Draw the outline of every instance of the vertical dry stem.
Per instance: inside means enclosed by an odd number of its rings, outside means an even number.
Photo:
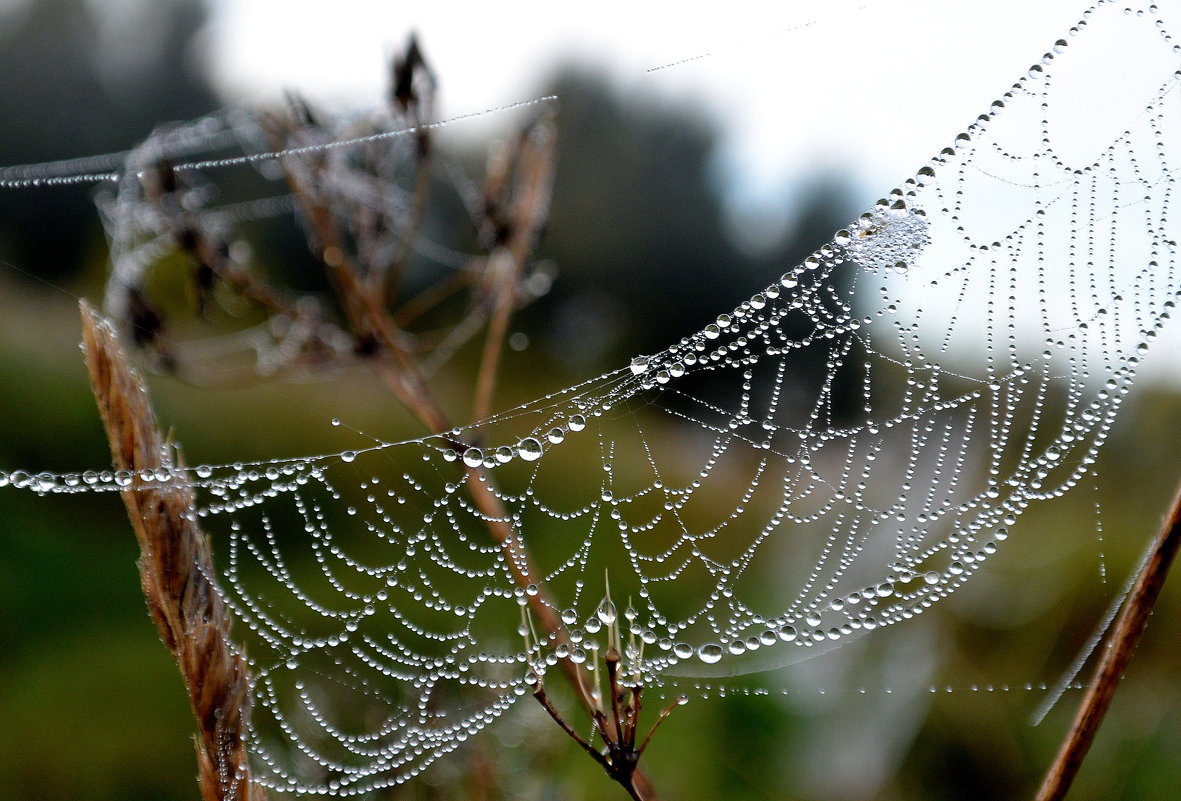
[[[171,450],[158,431],[145,388],[128,365],[112,330],[82,301],[81,311],[86,360],[92,387],[110,444],[115,468],[131,475],[130,487],[121,493],[142,552],[138,564],[147,606],[163,640],[179,666],[198,726],[196,741],[198,779],[204,801],[263,801],[263,789],[251,781],[245,739],[250,707],[250,677],[245,659],[230,649],[232,619],[211,582],[213,563],[208,541],[195,522],[193,489],[175,482],[143,479],[142,471],[173,471],[177,466]]]
[[[490,416],[499,364],[509,322],[513,312],[517,283],[548,214],[555,155],[555,137],[551,125],[539,121],[523,131],[511,157],[502,155],[489,177],[485,205],[493,212],[491,223],[496,229],[497,243],[488,257],[489,301],[492,308],[473,400],[473,420],[480,421]],[[516,197],[510,197],[513,166],[518,174]]]
[[[1181,543],[1181,486],[1157,537],[1152,552],[1123,608],[1107,642],[1095,678],[1083,699],[1071,729],[1036,796],[1036,801],[1059,801],[1064,798],[1096,735],[1127,665],[1133,654],[1161,590],[1171,564]]]

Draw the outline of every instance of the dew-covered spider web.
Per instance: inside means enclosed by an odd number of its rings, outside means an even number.
[[[662,352],[638,356],[626,367],[446,434],[302,459],[203,467],[150,477],[200,487],[202,523],[212,536],[220,570],[216,580],[235,616],[255,675],[253,749],[260,781],[279,790],[354,795],[403,782],[495,721],[565,662],[592,666],[618,630],[627,678],[658,688],[782,667],[918,616],[984,570],[1027,508],[1084,484],[1136,373],[1181,296],[1174,189],[1181,129],[1181,63],[1171,21],[1158,8],[1099,3],[957,137],[871,208],[768,286]],[[132,476],[97,472],[61,476],[8,474],[5,481],[44,492],[121,488]],[[143,222],[117,214],[107,227],[126,271],[151,259]],[[1128,86],[1107,57],[1137,51],[1151,80]],[[291,204],[235,205],[234,214],[291,213]],[[334,145],[319,143],[309,157],[330,157]],[[175,154],[199,141],[180,138]]]

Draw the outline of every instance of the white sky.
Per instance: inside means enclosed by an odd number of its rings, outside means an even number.
[[[672,94],[713,109],[727,121],[727,177],[734,199],[752,201],[775,196],[787,184],[830,162],[860,178],[870,201],[910,174],[977,116],[1079,19],[1087,4],[1074,0],[987,0],[899,0],[871,2],[627,2],[603,0],[594,3],[526,2],[462,3],[382,0],[215,0],[210,46],[219,84],[236,98],[258,99],[292,87],[318,99],[338,98],[363,105],[381,101],[388,55],[400,46],[409,30],[416,30],[442,82],[441,117],[462,115],[535,96],[550,67],[568,58],[601,63],[627,89]],[[705,56],[652,73],[647,69]],[[480,123],[464,122],[456,128],[480,130]]]

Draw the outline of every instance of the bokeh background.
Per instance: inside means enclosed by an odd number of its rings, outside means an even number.
[[[992,97],[970,88],[951,96],[932,87],[958,76],[915,71],[909,83],[877,78],[859,60],[874,27],[865,20],[803,17],[774,24],[787,38],[767,41],[755,9],[743,5],[719,24],[714,36],[729,47],[681,72],[643,70],[703,53],[715,42],[700,31],[660,50],[676,19],[636,20],[654,47],[647,62],[591,44],[566,61],[553,52],[514,83],[472,87],[471,70],[495,71],[506,33],[454,16],[455,37],[473,58],[461,60],[445,26],[422,24],[423,45],[448,98],[453,66],[458,86],[442,116],[531,96],[560,96],[560,143],[551,223],[538,252],[557,267],[552,291],[516,319],[500,406],[509,406],[618,366],[633,354],[658,350],[772,280],[883,194],[882,173],[902,178],[954,133],[927,118],[932,105],[982,109]],[[791,687],[784,697],[697,698],[675,714],[644,760],[665,799],[991,799],[1029,796],[1062,737],[1078,697],[1071,692],[1040,727],[1028,724],[1041,692],[987,692],[984,687],[1055,681],[1076,654],[1154,531],[1181,474],[1181,393],[1163,354],[1147,366],[1100,461],[1097,485],[1028,512],[1013,540],[965,590],[918,620],[865,638],[822,665],[801,664],[761,685]],[[49,497],[0,489],[0,799],[195,799],[189,713],[179,678],[146,615],[135,570],[136,548],[118,499],[105,496]],[[265,102],[267,82],[302,49],[310,62],[327,64],[348,32],[326,22],[317,43],[284,26],[307,9],[262,3],[251,13],[273,26],[248,28],[248,2],[11,0],[0,5],[0,166],[122,150],[142,139],[159,122],[192,118],[227,104]],[[100,300],[106,267],[104,237],[87,186],[0,190],[0,468],[71,471],[107,465],[109,458],[78,351],[77,300]],[[373,378],[357,372],[332,383],[249,386],[213,392],[152,379],[157,408],[194,463],[277,457],[351,447],[330,419],[390,440],[420,434]],[[1170,799],[1181,784],[1181,661],[1172,634],[1181,620],[1181,591],[1169,586],[1073,794],[1076,799]],[[545,719],[525,714],[504,722],[391,798],[615,798],[623,795]],[[862,80],[844,85],[831,107],[876,127],[875,104],[925,94],[897,118],[927,135],[887,125],[873,158],[855,141],[817,147],[795,131],[814,128],[808,108],[730,73],[730,98],[686,72],[719,73],[749,35],[766,58],[814,34],[843,45],[807,62],[818,72],[860,62]],[[442,131],[450,159],[480,168],[490,141],[512,129],[512,118]],[[358,104],[380,73],[348,88],[337,77],[309,87],[318,101]],[[460,393],[476,362],[474,353],[461,353],[437,380]],[[734,133],[761,124],[738,110],[755,101],[778,110],[762,135]],[[786,74],[764,64],[758,77],[805,85],[817,79],[801,66]],[[371,54],[375,73],[412,24],[382,32],[389,49]],[[885,44],[901,59],[930,39],[929,31]],[[537,9],[506,7],[518,28]],[[789,164],[761,160],[765,151],[793,154]],[[614,22],[622,43],[630,23],[622,12]],[[969,69],[958,70],[969,86],[986,79]],[[1034,47],[1012,64],[1014,74],[1039,51]]]

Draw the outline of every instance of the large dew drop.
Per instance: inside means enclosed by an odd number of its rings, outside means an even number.
[[[519,443],[517,451],[521,459],[525,461],[535,461],[541,457],[543,453],[543,448],[541,443],[537,438],[529,437],[524,439]]]
[[[707,664],[715,664],[721,660],[724,654],[723,648],[719,645],[715,643],[710,643],[704,645],[699,648],[697,653],[700,660]]]
[[[605,625],[611,625],[617,620],[617,611],[613,602],[608,599],[605,599],[600,605],[596,613],[599,620]]]

